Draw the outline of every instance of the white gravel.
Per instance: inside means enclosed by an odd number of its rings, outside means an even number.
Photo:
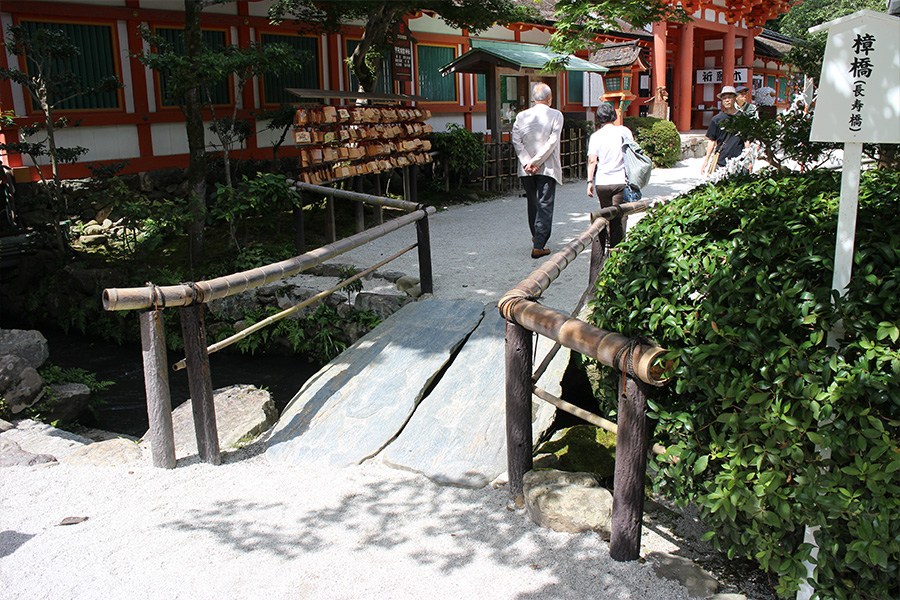
[[[607,544],[595,533],[565,534],[543,529],[531,523],[522,511],[507,511],[507,488],[474,490],[439,486],[420,476],[386,467],[377,458],[352,469],[315,471],[269,464],[255,446],[225,453],[222,466],[209,466],[189,456],[174,470],[153,469],[146,449],[142,464],[116,467],[61,466],[13,467],[0,470],[0,596],[12,600],[186,599],[195,600],[461,599],[572,600],[680,600],[688,597],[682,585],[655,577],[649,563],[611,561]],[[450,209],[431,218],[436,296],[494,301],[537,266],[530,257],[524,198],[511,197]],[[555,249],[587,225],[587,214],[594,206],[580,181],[559,189],[552,245]],[[700,167],[696,158],[681,169],[655,172],[650,194],[668,195],[689,187]],[[587,257],[573,263],[578,290],[548,293],[548,304],[565,310],[573,306],[586,282]],[[644,529],[642,556],[651,551],[675,552],[679,540],[656,526]],[[414,258],[408,264],[388,268],[418,274]],[[89,517],[76,525],[58,525],[65,517]],[[370,256],[388,252],[385,247],[365,250]]]

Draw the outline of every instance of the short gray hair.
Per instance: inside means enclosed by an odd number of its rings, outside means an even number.
[[[532,94],[533,100],[538,101],[546,101],[552,95],[552,91],[550,87],[545,83],[539,83],[534,86]]]
[[[617,118],[617,112],[611,104],[607,103],[601,103],[596,110],[597,121],[600,125],[615,122]]]

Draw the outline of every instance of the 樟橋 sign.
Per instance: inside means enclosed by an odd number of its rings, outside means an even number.
[[[827,30],[828,35],[811,132],[810,141],[837,142],[900,143],[900,18],[868,10],[864,10],[810,29],[811,34]]]
[[[862,143],[900,143],[900,18],[868,10],[864,10],[810,29],[811,34],[827,30],[828,35],[810,137],[810,141],[843,143],[841,191],[837,230],[832,288],[842,295],[846,293],[852,274],[856,222],[861,174]],[[810,600],[814,592],[815,568],[818,552],[815,527],[805,527],[804,542],[812,546],[810,557],[806,562],[807,576],[796,596],[797,600]],[[844,327],[839,321],[828,335],[828,344],[839,349]],[[824,456],[830,455],[830,448],[816,448]],[[820,585],[827,588],[826,583],[819,581]]]

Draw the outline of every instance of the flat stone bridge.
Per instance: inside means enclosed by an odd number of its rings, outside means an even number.
[[[379,459],[394,467],[418,472],[441,484],[481,488],[506,472],[505,393],[505,322],[495,306],[468,300],[428,298],[405,306],[314,375],[287,406],[268,439],[266,455],[270,461],[298,466],[329,464],[340,468]],[[538,384],[554,395],[559,395],[562,377],[569,360],[569,350],[561,348]],[[552,423],[555,407],[536,400],[533,415],[535,438]],[[537,344],[538,363],[552,345],[543,337]]]

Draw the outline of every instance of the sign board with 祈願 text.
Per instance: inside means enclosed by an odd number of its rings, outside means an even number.
[[[395,81],[412,81],[412,48],[410,31],[406,23],[401,20],[397,24],[392,31],[393,42],[392,51],[392,76]]]

